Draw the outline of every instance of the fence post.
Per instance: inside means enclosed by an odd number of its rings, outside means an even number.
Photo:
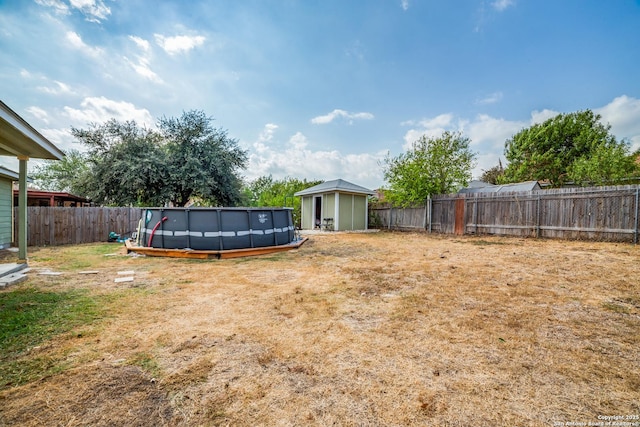
[[[540,226],[541,228],[540,219],[540,207],[541,197],[539,193],[537,196],[536,215],[536,238],[540,238]]]
[[[478,233],[478,216],[477,218],[478,212],[478,194],[474,195],[474,208],[473,217],[474,229],[474,233],[477,237]]]
[[[427,230],[427,219],[428,203],[428,199],[429,198],[425,199],[425,203],[424,208],[425,209],[423,225],[423,229]]]
[[[432,210],[433,202],[430,195],[428,197],[428,232],[431,233],[432,231]]]
[[[638,231],[639,209],[638,202],[639,204],[640,194],[640,187],[636,188],[635,201],[635,222],[634,227],[635,225],[634,236],[634,244],[637,244],[638,238]]]

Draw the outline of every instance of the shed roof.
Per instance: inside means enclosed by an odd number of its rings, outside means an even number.
[[[0,166],[0,177],[3,178],[9,179],[13,181],[17,181],[19,178],[19,173],[13,171],[2,166]]]
[[[376,194],[373,191],[366,188],[341,179],[328,181],[294,193],[294,196],[301,196],[321,193],[334,192],[343,192],[355,194],[372,195]]]
[[[458,193],[494,193],[517,192],[540,190],[541,188],[537,181],[525,181],[527,182],[514,183],[498,185],[494,185],[488,184],[486,186],[476,187],[469,187],[461,189]]]
[[[37,131],[22,118],[0,100],[0,155],[11,156],[25,156],[31,158],[58,160],[64,157],[64,153],[46,138]]]

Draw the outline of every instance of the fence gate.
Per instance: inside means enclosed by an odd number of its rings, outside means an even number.
[[[454,233],[457,235],[463,235],[465,231],[465,198],[458,198],[455,202],[455,220]]]

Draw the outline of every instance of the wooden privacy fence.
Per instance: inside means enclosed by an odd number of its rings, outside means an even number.
[[[141,217],[142,208],[117,207],[119,208],[97,207],[27,207],[27,222],[28,228],[27,245],[32,246],[52,246],[70,244],[76,244],[107,241],[111,231],[124,236],[128,236],[137,229],[138,222]],[[14,237],[18,242],[18,208],[14,208]]]
[[[541,237],[633,242],[638,244],[640,185],[627,186],[555,189],[513,193],[479,193],[436,196],[427,200],[423,206],[402,209],[396,208],[371,208],[372,224],[377,224],[379,228],[400,229],[418,229],[433,232],[453,234],[489,234],[528,237]]]

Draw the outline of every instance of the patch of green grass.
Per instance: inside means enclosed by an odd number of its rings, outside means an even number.
[[[10,385],[21,384],[36,377],[57,372],[65,368],[49,358],[22,358],[23,354],[29,349],[39,345],[56,335],[67,332],[76,327],[90,323],[101,317],[101,311],[96,300],[88,295],[86,291],[78,290],[59,292],[40,291],[34,288],[22,288],[0,293],[0,389]]]
[[[50,357],[36,357],[32,358],[7,361],[0,364],[0,390],[8,387],[21,385],[36,380],[62,372],[69,368],[68,364],[58,358]]]
[[[161,373],[161,369],[159,365],[153,356],[147,352],[139,352],[135,354],[134,353],[133,357],[127,360],[127,364],[139,367],[144,370],[150,374],[154,377],[158,377]]]
[[[71,271],[92,268],[99,268],[105,265],[112,263],[112,258],[104,255],[118,253],[122,250],[122,243],[93,243],[70,246],[53,247],[36,249],[30,253],[30,261],[37,263],[47,263],[48,268],[54,268],[66,271]]]

